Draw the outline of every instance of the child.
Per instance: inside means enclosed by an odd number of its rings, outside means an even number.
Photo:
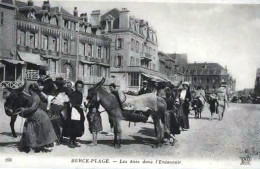
[[[100,112],[98,111],[100,104],[98,103],[91,102],[93,103],[89,103],[88,107],[89,109],[89,113],[88,111],[87,117],[89,124],[89,130],[91,134],[92,132],[92,136],[93,140],[91,144],[89,145],[96,146],[97,144],[97,136],[98,132],[102,131],[103,130],[102,127],[102,122],[100,114]]]

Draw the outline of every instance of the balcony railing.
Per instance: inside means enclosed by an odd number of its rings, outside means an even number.
[[[91,76],[85,76],[79,75],[79,80],[82,80],[84,83],[89,84],[96,84],[101,81],[103,77]],[[104,84],[104,85],[108,85],[112,83],[115,83],[115,79],[113,78],[106,78],[106,80]]]
[[[6,88],[17,89],[21,87],[22,85],[23,87],[23,83],[20,81],[2,81],[0,84],[0,88]]]
[[[39,75],[39,70],[26,70],[25,73],[26,71],[25,75],[25,79],[30,80],[38,80],[40,76]]]

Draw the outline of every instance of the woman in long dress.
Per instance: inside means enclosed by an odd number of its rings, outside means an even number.
[[[183,88],[181,92],[180,91],[179,101],[180,99],[180,104],[181,108],[180,106],[181,122],[181,126],[182,130],[186,129],[186,130],[190,128],[189,123],[189,117],[188,117],[190,113],[189,107],[190,105],[191,97],[191,93],[189,87],[189,83],[187,82],[183,82],[183,85],[182,83]]]
[[[19,112],[16,114],[18,114],[23,117],[26,118],[24,125],[22,137],[20,141],[19,149],[22,151],[28,152],[31,150],[29,149],[34,149],[36,153],[44,150],[44,146],[54,143],[57,139],[56,135],[53,128],[50,120],[47,114],[40,107],[39,109],[40,99],[37,93],[39,92],[39,88],[37,84],[31,84],[29,87],[29,93],[31,94],[31,98],[29,101],[29,106],[26,108],[20,108]]]

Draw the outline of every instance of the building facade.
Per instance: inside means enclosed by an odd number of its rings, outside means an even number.
[[[127,91],[129,90],[134,91],[138,91],[141,87],[143,79],[153,79],[162,80],[167,77],[159,71],[158,45],[156,32],[148,23],[148,22],[141,19],[138,19],[129,15],[130,11],[125,8],[119,10],[115,8],[104,14],[101,16],[98,12],[96,16],[97,20],[97,23],[100,18],[100,25],[104,31],[103,32],[104,35],[112,40],[110,49],[111,55],[111,76],[116,77],[116,83],[121,89]]]
[[[191,88],[197,88],[199,85],[207,91],[211,91],[216,89],[220,87],[223,82],[227,84],[229,93],[233,93],[235,89],[235,81],[229,74],[227,70],[227,68],[223,68],[220,64],[216,63],[208,63],[204,62],[206,63],[195,63],[183,65],[179,68],[185,76],[185,81],[189,81],[191,85],[190,84]]]
[[[163,74],[165,74],[169,82],[170,80],[172,84],[177,85],[182,81],[184,81],[185,76],[184,78],[183,72],[182,74],[177,68],[178,66],[176,62],[176,53],[175,55],[171,54],[166,54],[162,52],[158,52],[159,62],[159,71]]]
[[[103,77],[107,77],[106,85],[114,81],[110,77],[110,39],[102,35],[101,34],[101,27],[96,26],[93,19],[89,22],[86,12],[78,16],[78,12],[76,6],[72,14],[61,7],[52,7],[49,1],[44,1],[41,7],[34,5],[33,1],[29,0],[27,3],[16,1],[13,4],[15,10],[12,11],[14,16],[10,15],[3,20],[7,20],[13,24],[12,29],[11,30],[9,25],[9,31],[12,31],[14,41],[7,42],[12,43],[9,48],[5,47],[12,54],[12,58],[19,62],[17,68],[17,73],[15,73],[15,78],[7,79],[6,76],[10,72],[5,69],[5,77],[0,80],[5,81],[10,80],[14,81],[26,79],[29,80],[37,80],[39,77],[39,69],[46,69],[51,78],[63,77],[64,79],[74,81],[79,80],[83,80],[86,85],[91,85],[97,83]],[[8,32],[4,32],[1,26],[1,36]],[[1,58],[4,58],[8,56],[2,52]],[[7,65],[4,60],[2,64]]]

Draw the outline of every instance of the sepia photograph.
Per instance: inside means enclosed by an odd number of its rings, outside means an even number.
[[[134,0],[4,0],[0,0],[0,168],[139,168],[242,169],[247,168],[260,169],[260,47],[260,0]]]

